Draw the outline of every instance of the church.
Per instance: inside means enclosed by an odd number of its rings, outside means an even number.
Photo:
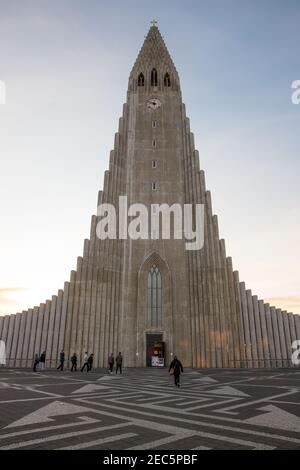
[[[218,220],[212,209],[211,192],[206,188],[205,174],[199,163],[199,156],[182,99],[179,76],[156,23],[153,21],[129,76],[127,96],[109,160],[109,169],[105,172],[103,188],[98,194],[97,207],[109,203],[118,210],[120,196],[126,196],[128,205],[141,204],[151,210],[158,204],[202,205],[204,222],[203,247],[197,250],[187,250],[183,239],[160,237],[160,230],[147,237],[102,238],[96,233],[100,218],[99,212],[91,217],[90,237],[84,241],[83,255],[78,257],[76,269],[58,293],[44,303],[19,313],[0,317],[0,339],[5,342],[7,363],[11,367],[31,367],[34,355],[46,350],[46,367],[57,367],[60,350],[64,350],[67,359],[76,353],[81,362],[84,352],[94,353],[94,367],[106,367],[108,354],[122,352],[125,367],[166,366],[176,354],[184,367],[203,368],[262,368],[291,366],[292,344],[300,335],[300,316],[270,306],[251,292],[239,278],[239,273],[233,270],[231,258],[226,254],[225,241],[219,237]]]

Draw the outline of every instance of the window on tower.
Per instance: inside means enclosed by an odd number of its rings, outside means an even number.
[[[151,86],[156,86],[158,85],[157,72],[157,71],[154,67],[151,72]]]
[[[138,77],[138,86],[144,86],[144,77],[143,73],[140,73]]]
[[[166,73],[164,77],[164,86],[169,87],[171,86],[171,82],[169,73]]]
[[[162,327],[162,280],[160,271],[156,265],[153,265],[148,273],[148,325],[151,327]]]
[[[156,182],[152,182],[152,190],[157,190],[158,188],[158,183]]]
[[[152,160],[152,168],[157,168],[157,160]]]

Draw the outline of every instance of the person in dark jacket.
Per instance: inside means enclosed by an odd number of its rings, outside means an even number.
[[[122,374],[122,366],[123,358],[121,352],[119,352],[118,356],[116,358],[116,375],[118,371],[118,369],[120,370],[120,374]]]
[[[42,371],[45,367],[46,355],[46,351],[44,351],[41,355],[40,358],[39,367]]]
[[[40,358],[38,354],[36,353],[34,357],[34,362],[33,371],[36,372],[36,368],[40,361]]]
[[[65,354],[63,350],[60,353],[60,363],[58,367],[57,366],[57,370],[59,370],[63,371],[65,358]]]
[[[75,352],[71,358],[72,367],[71,368],[71,372],[73,372],[73,370],[77,371],[77,356]]]
[[[93,354],[90,354],[89,358],[88,359],[88,370],[86,371],[91,371],[93,366]]]
[[[174,358],[170,365],[169,369],[169,373],[173,369],[174,381],[175,386],[180,387],[180,373],[183,372],[183,368],[182,363],[178,360],[177,356],[174,356]]]
[[[114,361],[115,361],[113,353],[110,353],[112,354],[108,357],[108,361],[109,371],[111,375],[113,371]]]

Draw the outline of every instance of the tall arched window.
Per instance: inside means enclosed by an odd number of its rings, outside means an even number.
[[[164,77],[164,86],[169,87],[171,86],[171,82],[169,73],[166,73]]]
[[[157,266],[153,265],[149,271],[148,276],[148,327],[162,327],[162,283],[161,274]]]
[[[151,72],[151,86],[156,86],[158,85],[157,72],[157,71],[154,67]]]
[[[138,86],[144,86],[144,77],[143,73],[140,73],[138,77]]]

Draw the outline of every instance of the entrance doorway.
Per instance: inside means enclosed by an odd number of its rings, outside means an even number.
[[[153,365],[153,357],[159,357],[164,359],[165,353],[164,351],[163,334],[146,334],[146,366],[148,367],[152,367]],[[159,365],[158,363],[157,366]]]

